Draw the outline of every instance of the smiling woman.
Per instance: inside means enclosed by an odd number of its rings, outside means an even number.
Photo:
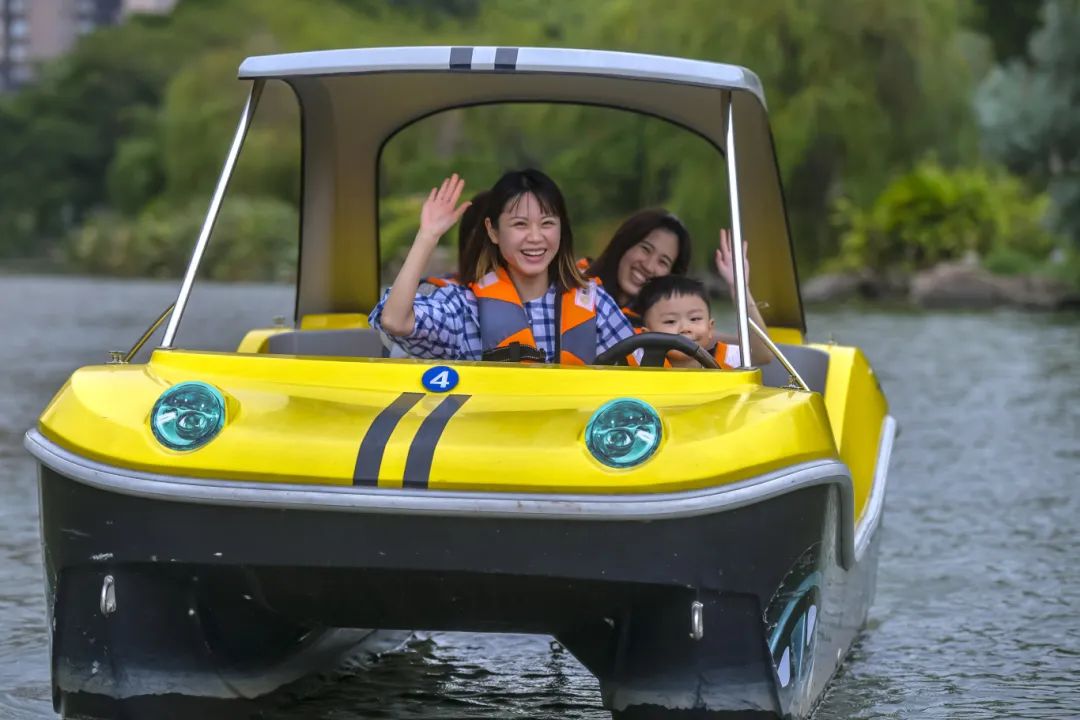
[[[575,263],[573,231],[563,195],[553,180],[543,173],[532,169],[505,174],[490,191],[482,208],[483,226],[474,240],[480,247],[476,267],[465,269],[463,280],[467,283],[478,282],[489,272],[499,266],[506,268],[525,300],[532,300],[542,295],[551,283],[566,289],[585,287],[586,283]]]
[[[650,209],[636,212],[619,227],[602,253],[589,267],[589,274],[599,279],[622,306],[631,305],[648,279],[671,274],[686,274],[691,258],[691,243],[689,231],[676,216],[663,209]]]

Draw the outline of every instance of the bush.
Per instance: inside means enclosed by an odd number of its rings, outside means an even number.
[[[1045,228],[1049,201],[1047,195],[1031,193],[1020,180],[997,169],[978,167],[947,170],[934,160],[920,162],[912,171],[893,180],[866,211],[844,197],[834,205],[834,222],[841,232],[840,265],[845,268],[867,267],[880,271],[897,268],[908,271],[925,268],[942,261],[955,260],[973,253],[1004,269],[1032,266],[1044,260],[1055,246],[1056,238]]]
[[[1054,219],[1057,227],[1071,239],[1073,252],[1080,252],[1080,114],[1075,112],[1076,100],[1080,95],[1080,45],[1075,41],[1080,34],[1080,3],[1075,0],[1045,0],[1039,12],[1041,26],[1030,37],[1024,54],[994,68],[982,82],[975,96],[975,107],[981,128],[984,148],[988,155],[1047,191],[1055,206]]]
[[[191,202],[180,208],[153,206],[133,220],[111,211],[96,213],[67,239],[64,255],[67,264],[77,271],[125,276],[175,277],[182,275],[189,261],[207,210],[207,200]],[[286,281],[294,278],[298,243],[298,214],[290,204],[275,198],[226,197],[201,266],[201,276],[217,280],[246,281]]]
[[[1030,255],[1009,247],[999,247],[991,250],[982,263],[984,267],[994,274],[1003,275],[1019,275],[1036,273],[1042,268],[1038,260]]]

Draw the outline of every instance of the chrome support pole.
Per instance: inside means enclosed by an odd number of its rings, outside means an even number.
[[[165,309],[136,342],[131,349],[124,354],[120,355],[116,362],[123,364],[129,363],[165,320],[174,309],[176,303],[172,303]]]
[[[739,200],[734,130],[733,98],[729,91],[726,136],[726,153],[732,224],[732,254],[734,266],[735,294],[740,354],[740,368],[751,368],[749,320],[747,302],[747,292],[743,252],[743,241]]]
[[[218,216],[221,204],[236,164],[241,149],[264,86],[265,80],[257,79],[253,81],[249,96],[242,113],[235,135],[214,193],[195,248],[190,261],[172,314],[162,339],[161,348],[171,348],[189,297],[196,274]]]
[[[758,336],[789,374],[791,385],[792,386],[810,393],[810,388],[764,330],[757,325],[752,319],[748,319],[749,324],[754,333]]]

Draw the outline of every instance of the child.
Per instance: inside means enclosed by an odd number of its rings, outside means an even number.
[[[638,304],[646,331],[679,334],[692,340],[711,354],[722,368],[731,369],[740,366],[740,351],[735,338],[716,336],[706,291],[702,283],[690,277],[679,275],[669,275],[652,278],[641,288]],[[679,351],[670,351],[667,356],[671,366],[695,368],[701,367],[699,362]],[[767,363],[770,359],[767,348],[757,337],[752,337],[751,346],[752,359],[757,364]],[[754,320],[765,329],[759,315]]]
[[[473,266],[462,266],[460,284],[450,284],[427,296],[417,293],[423,270],[438,240],[460,219],[470,203],[457,204],[465,184],[456,174],[431,191],[422,208],[420,230],[391,289],[370,314],[370,325],[385,332],[413,356],[445,359],[523,361],[586,364],[634,331],[612,298],[594,283],[585,279],[575,264],[570,223],[561,191],[551,179],[535,169],[507,172],[492,188],[483,206],[481,234]]]

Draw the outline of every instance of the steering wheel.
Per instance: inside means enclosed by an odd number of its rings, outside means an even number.
[[[668,351],[673,350],[680,351],[698,361],[705,368],[720,369],[720,366],[712,355],[695,342],[681,335],[666,333],[646,332],[623,339],[594,359],[593,365],[627,365],[627,356],[640,349],[645,351],[640,364],[645,367],[661,367]]]

